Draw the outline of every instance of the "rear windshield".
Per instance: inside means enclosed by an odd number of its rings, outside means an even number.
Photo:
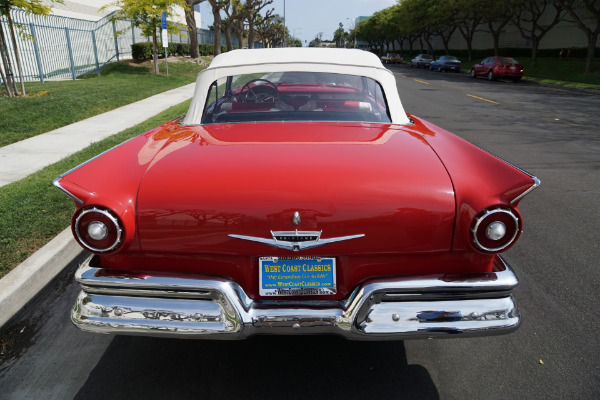
[[[501,57],[499,58],[500,62],[505,63],[514,64],[518,64],[517,60],[516,60],[512,58],[505,57]]]
[[[222,78],[212,83],[203,112],[202,124],[277,121],[347,121],[391,123],[384,95],[379,83],[366,77],[342,74],[311,72],[279,72],[238,75]]]
[[[458,59],[454,56],[445,56],[444,60],[445,58],[445,60],[454,61],[458,61]]]

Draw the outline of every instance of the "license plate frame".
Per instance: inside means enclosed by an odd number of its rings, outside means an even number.
[[[259,295],[264,296],[312,296],[333,295],[337,293],[336,280],[336,257],[259,257]]]

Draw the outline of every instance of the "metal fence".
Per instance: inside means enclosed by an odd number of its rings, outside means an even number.
[[[39,80],[43,82],[48,79],[74,79],[78,76],[91,73],[99,73],[106,63],[131,58],[131,44],[151,40],[151,38],[145,37],[140,29],[133,26],[130,21],[109,21],[109,15],[97,21],[90,21],[53,15],[39,16],[13,9],[11,16],[16,27],[21,32],[17,36],[17,43],[23,71],[23,78],[27,81]],[[8,57],[14,74],[18,75],[17,64],[14,55],[14,47],[9,31],[8,19],[1,17],[0,22],[4,32],[4,38],[8,45]],[[197,31],[198,43],[203,44],[214,42],[214,31],[201,29]],[[189,43],[187,28],[182,26],[181,35],[169,34],[169,42],[182,43]],[[237,37],[232,37],[233,45],[238,46]],[[224,34],[221,43],[225,43]],[[0,68],[5,69],[0,62]]]

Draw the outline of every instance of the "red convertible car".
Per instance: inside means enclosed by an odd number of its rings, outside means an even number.
[[[187,114],[128,141],[57,178],[54,184],[74,200],[76,208],[71,225],[76,240],[92,254],[77,270],[76,278],[83,288],[72,311],[72,321],[83,330],[108,333],[227,339],[238,339],[257,334],[337,334],[350,339],[371,340],[488,335],[512,332],[521,320],[511,292],[519,281],[500,253],[514,245],[524,226],[517,204],[540,183],[535,177],[429,122],[404,112],[393,75],[375,55],[355,49],[285,49],[234,50],[219,56],[198,77],[195,95]]]

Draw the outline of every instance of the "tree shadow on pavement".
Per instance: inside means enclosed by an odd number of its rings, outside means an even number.
[[[439,399],[438,392],[427,370],[419,365],[407,365],[404,342],[355,342],[332,336],[261,336],[242,341],[212,341],[116,336],[77,394],[76,399],[164,399],[168,398],[187,399],[311,399],[400,398]]]

